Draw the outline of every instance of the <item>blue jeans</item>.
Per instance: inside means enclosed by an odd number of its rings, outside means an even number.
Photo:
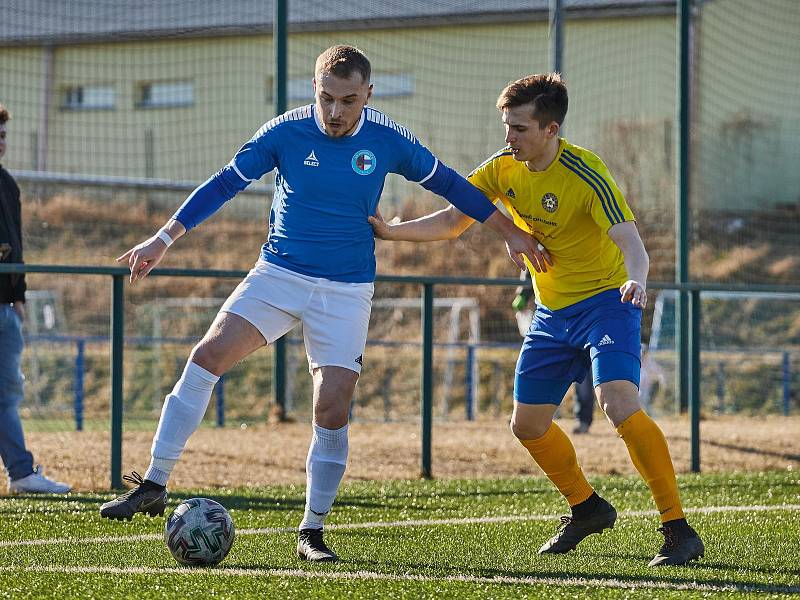
[[[23,398],[23,378],[21,370],[21,359],[23,344],[21,321],[11,304],[0,304],[0,457],[12,481],[26,476],[33,472],[33,455],[25,448],[24,435],[17,407]]]

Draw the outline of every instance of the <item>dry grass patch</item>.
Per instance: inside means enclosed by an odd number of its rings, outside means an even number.
[[[171,486],[179,488],[301,483],[305,481],[305,462],[311,427],[303,422],[246,428],[202,429],[191,438],[184,456],[173,474]],[[704,420],[701,424],[701,458],[703,472],[792,470],[800,468],[800,417],[724,417]],[[433,474],[439,478],[492,478],[541,474],[524,449],[512,436],[504,419],[473,422],[435,423],[433,433]],[[356,423],[351,426],[350,457],[347,477],[354,479],[415,479],[420,475],[420,444],[418,423]],[[109,437],[107,433],[85,432],[33,433],[29,435],[29,445],[51,474],[70,482],[79,490],[104,490],[109,486]],[[634,473],[624,445],[604,419],[598,419],[588,435],[572,435],[579,459],[588,475]],[[678,472],[688,472],[690,461],[689,423],[686,418],[659,419],[670,445]],[[143,473],[148,461],[152,434],[147,431],[125,434],[123,453],[124,471],[137,470]],[[560,426],[570,432],[572,423],[563,421]]]

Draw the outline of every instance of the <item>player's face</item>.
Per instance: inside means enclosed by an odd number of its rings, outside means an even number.
[[[4,156],[6,149],[6,140],[7,132],[5,124],[0,124],[0,159]]]
[[[506,132],[505,141],[512,150],[514,159],[521,162],[534,161],[546,154],[553,140],[557,138],[559,127],[556,122],[552,122],[544,127],[540,125],[539,121],[533,118],[533,107],[529,104],[520,106],[502,109],[502,119]]]
[[[348,79],[338,77],[329,72],[322,72],[317,74],[313,82],[315,93],[316,110],[320,116],[326,133],[332,137],[340,137],[350,134],[358,124],[364,107],[367,103],[372,93],[372,85],[364,81],[361,74],[354,71]]]

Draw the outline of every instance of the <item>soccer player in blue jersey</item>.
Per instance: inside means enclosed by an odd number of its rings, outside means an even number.
[[[144,476],[124,477],[137,487],[100,507],[101,517],[129,520],[136,512],[162,515],[166,505],[166,482],[190,435],[197,429],[219,377],[243,358],[302,323],[309,367],[313,380],[313,433],[307,460],[306,506],[299,528],[297,552],[300,558],[315,561],[332,561],[338,558],[325,544],[321,533],[345,470],[348,451],[348,417],[351,398],[362,367],[375,276],[374,235],[367,217],[375,213],[387,173],[398,173],[447,199],[471,218],[489,225],[505,239],[510,257],[522,268],[524,256],[536,265],[544,260],[535,240],[498,211],[481,192],[431,154],[408,129],[366,105],[372,94],[368,57],[354,47],[338,45],[325,50],[316,60],[314,82],[315,102],[280,115],[263,125],[226,166],[197,188],[157,234],[124,253],[118,260],[129,263],[131,284],[148,275],[173,242],[207,218],[251,182],[276,169],[275,186],[267,239],[255,266],[227,300],[202,340],[194,348],[182,375],[165,401],[151,450],[152,460]]]

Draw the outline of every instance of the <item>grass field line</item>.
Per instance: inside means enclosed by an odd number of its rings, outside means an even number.
[[[344,524],[331,524],[326,526],[326,531],[338,531],[362,529],[395,528],[452,525],[484,524],[557,520],[560,514],[535,514],[533,515],[514,515],[436,519],[425,519],[394,521],[379,521]],[[0,541],[0,548],[30,546],[88,544],[97,544],[156,540],[164,538],[162,534],[132,534],[134,535],[60,538],[52,538]],[[800,511],[800,504],[783,504],[781,505],[738,505],[716,506],[686,509],[685,513],[704,514],[731,512]],[[297,531],[297,527],[271,527],[267,528],[237,529],[236,534],[240,536],[271,534],[293,533]],[[659,515],[657,510],[642,510],[640,511],[621,511],[619,517],[637,517]]]
[[[150,567],[59,566],[50,565],[32,566],[0,566],[0,572],[34,571],[41,573],[72,575],[98,574],[119,575],[195,575],[200,574],[230,577],[276,577],[310,579],[347,580],[372,580],[438,583],[445,582],[483,584],[524,585],[532,586],[546,585],[624,589],[660,589],[674,591],[799,593],[800,586],[786,586],[770,584],[735,583],[702,583],[697,581],[635,578],[625,579],[562,576],[502,576],[446,575],[398,574],[367,571],[330,571],[291,569],[234,568]]]

